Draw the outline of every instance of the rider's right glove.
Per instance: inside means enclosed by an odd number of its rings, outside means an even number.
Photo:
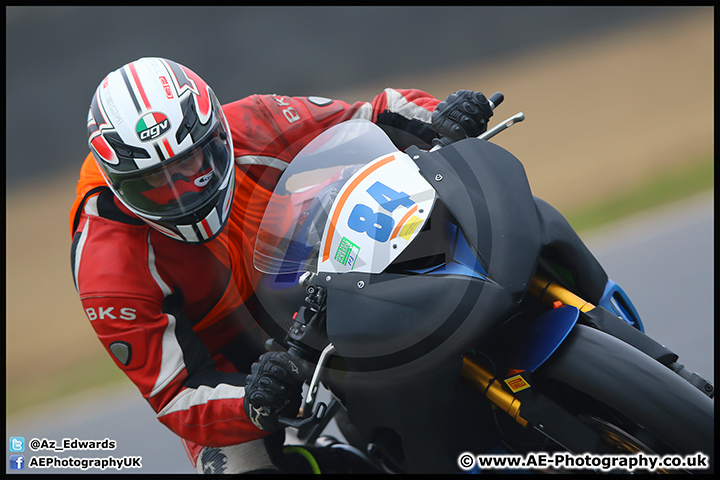
[[[441,143],[446,144],[470,137],[476,137],[483,133],[487,130],[487,121],[494,114],[487,99],[482,93],[468,90],[460,90],[448,96],[444,101],[438,104],[431,118],[431,125],[439,137],[443,139]]]
[[[251,367],[251,372],[247,377],[245,390],[244,409],[247,416],[256,426],[262,430],[271,431],[283,428],[278,422],[278,417],[296,417],[302,398],[302,386],[306,377],[301,364],[286,352],[282,351],[263,353]]]

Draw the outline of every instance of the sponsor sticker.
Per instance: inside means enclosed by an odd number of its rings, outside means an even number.
[[[520,375],[515,375],[504,380],[507,385],[514,394],[520,391],[525,389],[530,388],[530,384]]]
[[[360,251],[360,247],[345,237],[342,238],[335,254],[335,260],[343,265],[349,267],[351,270]]]
[[[423,220],[417,216],[413,215],[407,221],[400,230],[399,235],[402,238],[409,241],[415,231],[423,222]]]

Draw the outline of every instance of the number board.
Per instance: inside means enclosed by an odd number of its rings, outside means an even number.
[[[354,174],[345,184],[339,193],[329,215],[330,220],[326,225],[321,246],[319,272],[350,272],[380,273],[400,254],[422,229],[433,207],[436,195],[431,185],[422,177],[416,164],[405,153],[395,152],[373,161]]]

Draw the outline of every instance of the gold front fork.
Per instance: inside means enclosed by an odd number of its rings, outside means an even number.
[[[493,403],[506,412],[520,424],[525,428],[528,422],[520,416],[519,413],[521,404],[519,400],[503,386],[502,380],[497,379],[487,370],[468,358],[464,356],[461,373],[461,377],[467,384],[481,392]]]
[[[552,305],[554,302],[559,301],[564,305],[568,305],[576,307],[581,311],[586,312],[593,310],[596,306],[579,297],[560,285],[540,274],[536,273],[532,279],[528,291],[542,301]]]
[[[482,393],[494,404],[506,412],[523,427],[527,427],[527,421],[520,416],[521,402],[505,386],[503,380],[496,377],[490,372],[469,358],[464,357],[461,372],[461,377],[465,383]],[[564,305],[574,306],[584,312],[592,310],[595,306],[579,297],[560,285],[540,274],[536,274],[532,279],[528,291],[542,301],[552,305],[556,302],[560,302]]]

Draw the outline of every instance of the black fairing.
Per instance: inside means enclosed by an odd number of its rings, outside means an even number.
[[[475,278],[460,276],[435,277],[419,275],[346,273],[334,276],[330,282],[321,279],[318,283],[328,288],[327,305],[327,334],[339,353],[355,371],[389,370],[401,367],[397,372],[417,372],[467,351],[494,324],[494,320],[507,314],[514,304],[506,290]],[[357,286],[362,281],[362,290]]]
[[[535,197],[542,235],[542,249],[550,255],[550,249],[563,268],[567,268],[571,273],[574,285],[567,285],[581,297],[592,303],[597,304],[603,295],[608,280],[608,276],[600,264],[560,212],[542,199]]]
[[[479,139],[467,139],[430,153],[411,148],[406,151],[416,162],[425,178],[436,190],[441,200],[457,220],[468,242],[482,255],[489,277],[505,289],[517,303],[524,294],[535,269],[540,247],[541,233],[533,198],[523,166],[514,156],[497,145]]]
[[[524,296],[543,252],[552,251],[553,257],[572,273],[576,289],[591,301],[596,301],[602,296],[607,280],[605,272],[561,214],[548,204],[532,195],[523,166],[513,155],[497,145],[478,139],[466,139],[431,153],[412,147],[406,151],[419,167],[423,176],[438,192],[437,209],[447,211],[452,221],[459,225],[490,280],[460,275],[418,275],[402,273],[391,267],[381,274],[348,273],[340,274],[320,273],[316,282],[328,288],[328,338],[353,370],[366,372],[406,366],[415,371],[459,356],[486,337],[512,313]],[[439,225],[429,226],[434,233],[423,231],[413,243],[428,246],[437,233]],[[395,263],[406,260],[407,256],[401,255]],[[435,256],[443,248],[434,248]],[[439,221],[433,213],[432,221]]]
[[[326,275],[321,272],[318,280],[328,288],[328,336],[340,355],[345,358],[353,369],[363,371],[392,368],[406,365],[415,371],[460,355],[497,326],[517,305],[524,295],[535,269],[541,246],[541,233],[535,204],[521,163],[505,150],[483,140],[467,139],[433,153],[411,148],[407,152],[417,163],[425,179],[436,189],[440,201],[461,228],[469,244],[476,252],[491,281],[460,275],[427,276],[394,273],[372,274],[349,273],[331,276],[331,282],[325,282]]]

